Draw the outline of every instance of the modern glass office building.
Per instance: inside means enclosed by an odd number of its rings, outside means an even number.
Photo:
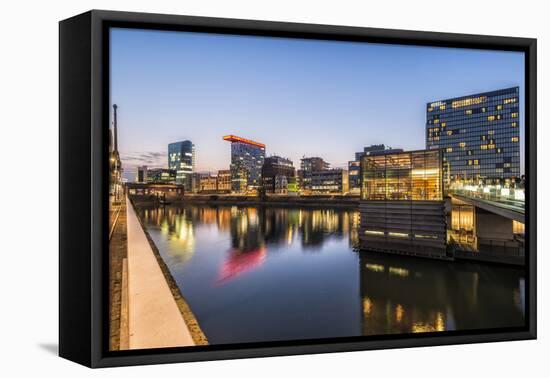
[[[231,172],[232,188],[232,192],[245,192],[249,189],[256,189],[260,186],[261,171],[265,157],[265,145],[261,143],[233,135],[228,135],[223,137],[224,140],[231,142],[231,163],[230,168]]]
[[[493,184],[512,185],[520,179],[520,146],[519,87],[499,90],[432,102],[427,104],[426,137],[426,148],[431,149],[441,149],[443,153],[443,178],[446,185],[489,185]]]
[[[436,258],[446,258],[446,244],[445,213],[442,186],[442,159],[440,150],[421,150],[362,156],[361,161],[360,242],[362,248],[392,253],[410,254]]]
[[[191,190],[191,177],[195,169],[195,146],[191,141],[187,140],[168,144],[168,168],[176,171],[176,184],[183,184],[186,190]]]
[[[402,152],[402,149],[396,149],[388,148],[383,144],[376,145],[372,145],[364,148],[362,152],[355,152],[355,161],[348,161],[349,188],[350,192],[355,194],[360,192],[361,183],[361,179],[360,172],[361,172],[360,165],[361,158],[366,155],[386,154],[389,153]]]

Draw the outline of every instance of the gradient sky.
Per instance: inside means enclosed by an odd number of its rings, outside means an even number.
[[[290,158],[297,167],[302,156],[321,156],[334,167],[345,167],[364,146],[381,143],[404,150],[425,148],[426,103],[438,100],[516,86],[520,86],[520,138],[524,137],[524,53],[494,51],[309,40],[143,30],[115,28],[111,30],[111,101],[118,105],[119,146],[126,178],[133,179],[136,166],[167,167],[167,143],[189,139],[196,144],[197,171],[212,171],[229,168],[230,144],[222,140],[222,135],[233,134],[265,143],[267,156],[274,154]],[[522,142],[522,173],[524,163]]]

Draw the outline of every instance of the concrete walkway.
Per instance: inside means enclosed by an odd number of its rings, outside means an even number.
[[[184,346],[191,346],[195,344],[187,326],[167,283],[165,278],[132,206],[130,200],[126,201],[127,211],[128,257],[128,303],[129,317],[128,321],[129,335],[129,349],[139,349]]]

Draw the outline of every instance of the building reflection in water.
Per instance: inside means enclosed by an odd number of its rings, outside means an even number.
[[[163,208],[147,208],[139,210],[142,218],[147,224],[159,227],[161,232],[177,243],[178,248],[170,248],[171,255],[177,263],[183,263],[193,256],[195,245],[195,227],[199,225],[215,226],[220,231],[229,231],[231,246],[227,253],[227,260],[221,265],[218,283],[223,282],[260,266],[264,262],[268,245],[290,245],[298,241],[304,249],[313,252],[330,238],[349,238],[349,244],[353,249],[358,243],[359,211],[327,209],[313,209],[223,206],[193,206],[175,207],[170,206]]]
[[[196,205],[192,206],[138,209],[141,218],[212,343],[219,343],[344,336],[375,335],[518,326],[523,326],[525,315],[525,288],[524,271],[513,267],[459,262],[447,262],[355,250],[360,215],[350,210],[266,207],[216,206]],[[453,227],[468,231],[468,212],[455,219]],[[249,300],[235,304],[235,295]]]
[[[524,292],[521,288],[522,279],[516,269],[503,269],[499,278],[493,275],[480,273],[474,264],[440,262],[406,257],[389,256],[360,252],[360,287],[363,336],[396,333],[434,332],[489,327],[522,326],[524,322]]]

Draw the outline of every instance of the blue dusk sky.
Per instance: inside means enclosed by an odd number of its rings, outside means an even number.
[[[187,139],[196,144],[197,171],[213,171],[229,168],[230,144],[222,139],[223,135],[234,134],[266,144],[266,154],[289,157],[297,167],[302,156],[321,156],[334,167],[345,167],[364,146],[381,143],[394,148],[425,149],[426,104],[433,101],[516,86],[520,87],[521,141],[524,134],[524,53],[479,50],[277,38],[144,30],[115,28],[111,30],[111,102],[118,105],[119,148],[126,177],[133,178],[136,166],[144,164],[153,167],[167,167],[167,144]]]

